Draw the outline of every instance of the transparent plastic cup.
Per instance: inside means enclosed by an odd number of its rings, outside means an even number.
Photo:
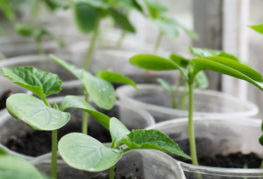
[[[244,154],[253,153],[257,154],[261,158],[263,158],[263,147],[259,143],[258,139],[262,135],[261,126],[262,121],[258,119],[242,118],[235,119],[233,118],[217,118],[201,117],[194,119],[194,124],[197,149],[197,154],[199,157],[208,156],[212,156],[218,154],[226,155],[232,153],[240,152]],[[257,168],[250,169],[242,168],[226,168],[203,166],[197,166],[184,162],[180,162],[180,165],[184,171],[187,179],[195,179],[198,175],[202,177],[202,179],[245,179],[243,178],[252,179],[259,179],[263,178],[263,169]],[[162,122],[150,127],[152,129],[158,129],[163,132],[172,137],[185,152],[189,153],[189,145],[185,145],[183,141],[188,140],[188,119],[184,118],[182,119],[178,119]]]
[[[184,174],[182,170],[176,161],[168,155],[162,152],[153,150],[133,150],[125,153],[121,160],[116,164],[115,179],[121,179],[125,177],[128,178],[135,178],[142,179],[140,178],[149,179],[185,179]],[[92,173],[74,169],[69,167],[64,161],[60,160],[58,162],[57,173],[58,179],[81,179],[85,178],[96,179],[108,179],[109,170],[101,172]],[[39,170],[47,175],[50,175],[51,166],[50,157],[52,156],[47,156],[41,159],[39,158],[31,162],[39,169]]]
[[[134,106],[135,106],[148,111],[152,114],[157,122],[182,117],[188,116],[187,106],[188,98],[186,98],[185,110],[177,109],[173,109],[171,103],[171,94],[158,85],[144,84],[140,84],[136,86],[140,89],[138,90],[134,89],[129,86],[123,86],[118,88],[116,92],[121,102]],[[201,116],[218,117],[232,117],[238,119],[241,117],[248,117],[256,115],[258,113],[258,109],[256,105],[248,101],[244,101],[230,95],[223,93],[210,90],[203,90],[195,89],[194,94],[194,116],[201,117]],[[184,88],[182,87],[178,89],[177,100],[177,104],[184,92]]]
[[[112,109],[108,111],[99,109],[96,109],[111,117],[116,117],[120,119],[129,129],[142,129],[150,126],[155,124],[153,117],[147,112],[137,108],[131,108],[128,106],[117,101],[115,105]],[[18,155],[27,159],[32,159],[36,157],[28,154],[24,154],[16,152],[12,149],[8,149],[6,145],[11,138],[11,142],[18,140],[19,136],[25,136],[28,134],[33,132],[34,130],[25,124],[21,121],[15,119],[7,113],[0,119],[0,145],[4,148],[11,154]],[[81,132],[82,116],[82,111],[76,109],[68,111],[71,113],[71,120],[67,125],[62,128],[58,130],[58,135],[63,134],[69,131],[72,132]],[[104,140],[104,136],[108,136],[110,138],[109,132],[105,129],[94,119],[90,116],[88,125],[89,127],[88,132],[92,130],[95,136],[92,137],[98,136]],[[56,102],[58,105],[62,101],[63,97],[59,97],[55,98],[48,99],[50,103]],[[26,142],[31,142],[29,138]],[[121,111],[125,108],[125,112]],[[17,147],[17,145],[13,146],[13,147]]]

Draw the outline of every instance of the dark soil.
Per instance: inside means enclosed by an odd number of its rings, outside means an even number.
[[[231,153],[227,155],[217,154],[213,156],[206,156],[198,157],[198,159],[199,165],[215,167],[230,168],[245,168],[243,167],[252,168],[259,168],[261,163],[262,159],[259,157],[254,153],[242,154],[241,152],[237,152],[235,153]],[[203,146],[208,146],[205,144],[209,144],[209,140],[204,138],[198,138],[196,139],[197,147],[197,152],[198,154],[198,149],[201,150],[205,150],[205,148],[200,147]],[[177,141],[175,140],[178,144],[185,152],[189,154],[189,144],[188,139],[184,139],[186,140],[181,140]],[[191,161],[180,157],[174,156],[173,157],[179,160],[187,163],[191,163]]]
[[[6,108],[6,101],[9,96],[13,93],[11,89],[10,89],[6,91],[0,96],[0,110]]]

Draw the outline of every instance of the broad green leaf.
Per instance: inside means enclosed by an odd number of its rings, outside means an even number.
[[[114,9],[110,9],[112,10],[109,10],[109,12],[116,24],[122,29],[129,32],[133,33],[137,32],[136,31],[134,27],[130,21],[128,17],[128,14],[123,13],[120,11]]]
[[[140,5],[141,4],[138,4],[136,0],[108,0],[109,5],[112,7],[122,8],[131,9],[136,9],[140,11],[142,11],[142,9]]]
[[[234,60],[240,62],[242,61],[237,57],[233,55],[222,51],[223,52],[219,52],[221,53],[217,56],[223,57]]]
[[[154,149],[159,150],[180,156],[185,157],[183,158],[191,159],[188,155],[184,153],[176,143],[166,135],[158,130],[154,129],[150,130],[133,130],[128,136],[128,140],[125,141],[125,143],[129,148],[134,149]]]
[[[84,33],[89,33],[93,31],[96,27],[98,23],[100,16],[98,10],[90,5],[85,3],[76,3],[74,9],[74,14],[75,20],[80,31]]]
[[[67,96],[63,99],[61,104],[60,106],[60,110],[64,111],[68,109],[74,108],[82,110],[87,112],[102,125],[106,128],[109,129],[110,118],[109,117],[102,113],[97,111],[96,109],[83,99],[80,98],[76,96],[69,96],[71,95]]]
[[[108,4],[107,0],[74,0],[73,2],[76,4],[80,3],[89,5],[95,8],[103,9],[107,9],[109,8],[109,4]]]
[[[157,81],[165,90],[170,91],[170,92],[174,90],[172,86],[166,81],[164,79],[158,78]]]
[[[203,89],[208,88],[209,84],[209,82],[206,75],[203,71],[200,71],[196,76],[195,78],[195,82],[196,88],[201,88]]]
[[[61,3],[61,0],[44,0],[44,2],[49,9],[53,11],[58,8],[64,5],[59,3]]]
[[[51,55],[51,59],[55,62],[63,67],[70,72],[79,79],[87,92],[97,106],[104,109],[110,109],[114,106],[116,99],[115,92],[113,87],[111,83],[107,81],[100,78],[95,77],[89,73],[81,69],[79,69],[63,60]]]
[[[110,132],[112,140],[113,146],[118,146],[123,138],[126,138],[127,136],[130,132],[123,123],[122,123],[116,118],[114,117],[110,119]]]
[[[156,21],[157,24],[160,31],[164,34],[171,38],[175,38],[178,37],[179,34],[178,25],[174,20],[166,18],[158,18]]]
[[[170,60],[159,56],[148,54],[138,54],[140,55],[136,55],[130,58],[130,63],[141,68],[143,68],[149,70],[161,71],[166,70],[174,70],[178,69],[178,65],[177,65]]]
[[[9,155],[0,155],[0,178],[3,179],[43,179],[47,178],[45,177],[31,164],[26,160],[20,157]]]
[[[10,68],[6,67],[2,67],[2,72],[4,76],[8,78],[14,83],[27,89],[31,91],[42,98],[51,94],[61,91],[62,82],[57,75],[52,73],[39,70],[33,67],[16,67]]]
[[[136,83],[134,81],[127,77],[121,74],[108,71],[103,71],[101,72],[100,72],[98,76],[103,79],[110,82],[113,82],[125,84],[133,86],[135,88],[137,88]]]
[[[60,154],[65,162],[72,167],[78,169],[92,172],[96,172],[105,170],[111,167],[117,163],[121,158],[123,153],[121,150],[105,147],[102,143],[91,137],[87,135],[79,133],[72,133],[65,136],[59,141],[58,148]]]
[[[221,53],[219,52],[221,51],[208,49],[202,48],[194,48],[190,46],[189,48],[192,54],[196,56],[201,58],[206,57],[213,56],[217,56]]]
[[[9,19],[10,21],[14,21],[16,18],[14,13],[12,9],[9,5],[7,0],[0,0],[0,8],[8,20]]]
[[[263,24],[258,24],[260,25],[254,25],[250,26],[250,28],[261,34],[263,34]]]
[[[44,102],[37,98],[36,97],[25,94],[18,93],[13,95],[8,98],[6,103],[6,107],[9,113],[14,117],[24,122],[29,125],[33,128],[38,130],[49,131],[55,130],[60,128],[67,124],[67,123],[70,119],[70,114],[65,112],[60,111],[46,106]]]
[[[227,66],[221,63],[219,63],[215,61],[207,59],[193,59],[192,62],[194,65],[194,74],[196,74],[201,71],[204,70],[209,70],[217,72],[231,76],[248,81],[250,83],[256,86],[260,89],[263,90],[263,85],[254,80],[253,79],[253,78],[261,80],[257,72],[255,73],[251,70],[247,71],[246,74],[244,74],[238,69],[242,68],[241,65],[244,66],[246,66],[242,64],[233,60],[230,60],[234,63],[233,66]]]
[[[170,55],[170,59],[178,65],[183,68],[187,69],[188,65],[189,65],[190,59],[188,59],[180,55],[173,53]]]
[[[23,36],[28,36],[26,37],[31,36],[32,36],[33,32],[33,29],[26,25],[20,24],[15,24],[15,29],[17,33]]]
[[[1,147],[0,148],[0,157],[2,155],[6,155],[7,153],[5,149]]]

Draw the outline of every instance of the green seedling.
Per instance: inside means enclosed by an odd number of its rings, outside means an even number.
[[[52,179],[56,179],[57,148],[57,130],[61,128],[67,124],[70,119],[70,114],[66,112],[61,112],[55,102],[53,108],[49,103],[46,98],[48,95],[59,92],[61,90],[62,82],[57,75],[39,70],[33,67],[17,67],[11,68],[3,67],[2,70],[3,76],[7,77],[14,83],[34,93],[37,97],[26,94],[19,93],[12,95],[8,98],[6,103],[6,107],[9,113],[15,118],[25,123],[31,127],[36,130],[45,131],[52,131],[52,164],[51,173]]]
[[[261,34],[263,34],[263,24],[258,24],[260,25],[256,25],[250,26],[250,28]],[[259,139],[260,144],[263,145],[263,134]],[[263,168],[263,159],[260,166],[260,168]],[[263,121],[261,127],[262,133],[263,131]]]
[[[126,84],[130,85],[136,88],[136,84],[130,79],[120,74],[112,72],[104,71],[98,72],[95,77],[90,73],[82,69],[80,69],[74,66],[63,60],[51,55],[51,59],[55,62],[60,65],[74,75],[81,83],[83,87],[83,92],[85,96],[85,101],[86,99],[87,103],[90,97],[94,103],[99,107],[103,109],[109,110],[110,109],[114,106],[116,99],[114,88],[111,82],[114,82]],[[88,114],[84,112],[83,115],[82,128],[82,132],[87,135],[88,125]]]
[[[183,31],[185,33],[190,37],[195,40],[198,39],[198,35],[192,30],[180,23],[175,19],[169,16],[168,13],[168,9],[158,1],[152,0],[143,0],[143,3],[140,4],[142,5],[144,12],[144,14],[156,24],[159,30],[159,34],[156,40],[156,42],[154,47],[154,51],[157,51],[160,45],[163,36],[166,36],[170,38],[177,38],[179,35],[179,31]]]
[[[61,8],[65,6],[65,5],[61,3],[59,5],[58,1],[54,1],[48,0],[40,1],[36,0],[30,1],[17,2],[16,0],[12,0],[8,1],[4,0],[0,0],[0,10],[2,10],[7,20],[14,26],[14,30],[20,35],[25,37],[32,38],[35,40],[38,46],[39,54],[43,54],[45,53],[43,47],[43,38],[45,37],[49,37],[53,40],[55,40],[62,48],[64,44],[62,40],[57,37],[57,36],[47,29],[43,27],[38,27],[36,22],[32,22],[33,20],[31,19],[36,19],[37,15],[36,14],[38,11],[35,10],[39,9],[39,3],[43,3],[49,9],[53,11],[59,8]],[[31,11],[31,15],[29,21],[24,24],[19,23],[19,18],[16,17],[16,13],[15,12],[18,7],[23,5],[27,5],[30,7]]]
[[[244,80],[252,84],[257,87],[261,90],[263,90],[263,85],[259,82],[263,82],[263,78],[262,75],[250,67],[239,62],[229,54],[223,52],[218,55],[210,56],[202,56],[201,54],[205,51],[201,51],[202,53],[198,53],[199,57],[188,60],[184,60],[184,59],[177,55],[171,55],[170,58],[165,58],[158,56],[154,55],[142,54],[133,56],[130,60],[131,64],[145,69],[159,71],[179,70],[184,77],[188,85],[188,119],[189,137],[190,149],[192,161],[193,165],[198,165],[198,161],[196,151],[195,137],[194,128],[193,118],[194,90],[194,86],[196,83],[196,78],[199,74],[205,70],[209,70],[224,74],[240,79]]]
[[[188,92],[187,82],[182,78],[184,77],[182,73],[180,73],[178,81],[175,87],[175,88],[166,81],[162,79],[157,79],[158,83],[167,91],[171,92],[172,102],[172,106],[175,110],[177,108],[183,110],[185,109],[186,100]],[[204,58],[202,57],[216,56],[230,58],[237,61],[241,61],[240,59],[228,53],[221,51],[213,50],[209,49],[195,48],[189,47],[191,53],[197,57]],[[208,88],[209,84],[208,80],[205,73],[203,72],[199,72],[195,79],[195,88],[203,89]],[[187,63],[191,60],[189,59],[181,56],[177,54],[171,54],[170,58],[172,58],[176,60],[180,59],[180,63],[186,68],[191,63]],[[181,85],[184,86],[184,91],[182,96],[179,102],[179,108],[177,105],[177,98],[178,90]],[[182,82],[183,80],[183,84],[181,84]]]
[[[9,155],[4,149],[0,148],[0,178],[3,179],[48,179],[43,175],[30,163],[26,160],[20,157]]]
[[[122,157],[125,152],[136,149],[153,149],[162,151],[181,156],[185,158],[190,159],[190,157],[182,151],[174,141],[164,134],[157,130],[136,130],[130,131],[116,118],[108,118],[107,125],[105,126],[110,132],[112,140],[111,147],[107,147],[102,143],[95,139],[87,135],[80,133],[73,133],[65,135],[59,142],[58,147],[60,153],[64,161],[69,165],[74,168],[81,170],[92,172],[98,172],[110,169],[109,179],[114,179],[115,171],[115,165]]]

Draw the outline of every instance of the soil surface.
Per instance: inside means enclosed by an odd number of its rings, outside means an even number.
[[[242,154],[241,152],[237,152],[235,153],[231,153],[227,155],[218,154],[213,156],[209,156],[199,157],[198,158],[199,165],[216,167],[231,168],[259,168],[262,160],[261,158],[257,156],[258,155],[254,153]],[[176,141],[181,148],[187,153],[189,154],[189,145],[188,138],[184,140]],[[205,138],[198,138],[196,139],[197,147],[197,153],[200,146],[204,146],[204,144],[209,144],[209,140]],[[187,163],[191,163],[191,161],[180,157],[174,156],[173,157],[179,160]],[[205,149],[200,148],[203,150]]]

